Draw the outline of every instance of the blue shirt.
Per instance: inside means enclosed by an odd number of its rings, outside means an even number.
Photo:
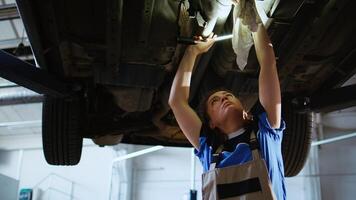
[[[266,162],[266,164],[270,180],[271,181],[273,190],[278,200],[286,200],[286,193],[284,173],[284,167],[281,149],[282,139],[283,135],[283,131],[285,128],[285,122],[282,120],[280,128],[274,130],[269,123],[267,118],[267,114],[264,112],[257,117],[259,118],[258,123],[259,130],[257,136],[259,143],[262,157]],[[222,151],[220,161],[216,167],[219,168],[235,165],[241,164],[252,160],[252,154],[248,144],[244,143],[239,143],[233,152]],[[204,172],[208,171],[212,160],[212,147],[208,145],[207,141],[207,137],[202,134],[200,138],[200,146],[199,150],[195,150],[195,153],[202,163]]]

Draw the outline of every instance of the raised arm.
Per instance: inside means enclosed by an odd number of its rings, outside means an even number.
[[[281,121],[281,95],[280,86],[276,64],[276,61],[274,51],[265,27],[261,24],[258,28],[257,32],[253,32],[253,38],[255,46],[257,57],[260,65],[259,84],[259,98],[262,105],[266,111],[269,123],[274,128],[279,128]]]
[[[188,46],[181,61],[173,82],[172,85],[169,98],[169,104],[182,131],[192,145],[197,149],[199,148],[199,135],[202,124],[201,120],[195,112],[189,105],[188,101],[189,97],[189,92],[191,80],[192,73],[195,62],[198,55],[207,51],[213,44],[213,40],[210,36],[206,41],[192,46]]]

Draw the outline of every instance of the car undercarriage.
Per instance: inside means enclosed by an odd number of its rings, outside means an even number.
[[[2,76],[15,82],[21,74],[33,77],[40,69],[42,74],[29,82],[16,82],[44,95],[43,121],[44,147],[47,161],[53,164],[74,164],[79,163],[82,138],[91,138],[100,146],[116,144],[120,142],[136,144],[178,146],[191,146],[180,130],[168,105],[168,98],[171,84],[186,45],[177,42],[179,37],[192,37],[204,31],[204,27],[200,27],[197,19],[200,15],[209,21],[209,7],[220,1],[204,0],[177,1],[173,0],[148,0],[136,1],[108,0],[104,3],[96,1],[29,1],[17,0],[17,5],[28,35],[38,68],[34,71],[12,74],[3,70]],[[269,20],[266,25],[275,50],[282,92],[285,116],[287,123],[287,139],[285,146],[302,149],[297,156],[293,153],[288,156],[297,159],[287,174],[294,175],[299,172],[303,165],[310,146],[311,111],[317,112],[344,108],[355,104],[355,97],[348,95],[355,92],[355,85],[345,86],[344,83],[355,74],[356,40],[353,35],[356,29],[354,6],[351,0],[307,0],[290,1],[266,0],[255,2]],[[251,109],[258,100],[258,81],[259,67],[254,48],[251,48],[246,68],[242,71],[237,66],[230,39],[216,43],[210,51],[199,58],[192,80],[190,95],[190,105],[196,109],[200,101],[209,90],[222,87],[233,91],[242,101],[246,108]],[[233,29],[232,5],[227,12],[219,17],[212,31],[219,35],[229,35]],[[72,145],[79,144],[72,151],[75,158],[66,159],[61,157],[65,147],[54,142],[66,130]],[[50,151],[59,151],[56,153],[46,153],[46,148]],[[293,141],[298,139],[298,143],[292,145]],[[78,135],[72,139],[73,133]],[[297,136],[301,131],[303,136]]]

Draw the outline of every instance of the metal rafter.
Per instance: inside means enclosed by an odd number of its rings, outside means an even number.
[[[15,19],[21,18],[20,17],[20,16],[17,10],[17,8],[16,4],[9,4],[5,5],[0,5],[0,21]]]

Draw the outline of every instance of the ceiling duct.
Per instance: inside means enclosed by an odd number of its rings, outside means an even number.
[[[22,87],[16,86],[14,87],[10,87],[0,88],[0,106],[11,105],[20,104],[33,103],[37,103],[42,102],[43,96],[28,89]]]

